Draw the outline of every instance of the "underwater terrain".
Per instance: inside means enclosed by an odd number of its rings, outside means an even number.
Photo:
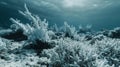
[[[26,5],[25,6],[25,11],[23,11],[19,10],[19,14],[20,14],[29,21],[29,23],[25,23],[20,20],[16,18],[10,18],[11,24],[9,29],[0,29],[0,67],[120,67],[120,27],[115,28],[112,30],[108,30],[104,29],[100,31],[95,32],[97,31],[92,30],[90,25],[89,25],[85,27],[81,27],[77,28],[71,25],[70,25],[66,22],[64,22],[63,26],[60,27],[55,24],[51,26],[49,26],[48,22],[45,18],[44,20],[39,18],[38,16],[30,12]]]

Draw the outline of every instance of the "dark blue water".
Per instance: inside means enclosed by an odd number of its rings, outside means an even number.
[[[21,16],[18,12],[18,10],[24,10],[24,4],[26,3],[28,7],[31,12],[38,15],[42,19],[46,18],[49,22],[50,25],[56,24],[60,26],[61,25],[66,21],[71,25],[73,25],[77,27],[80,25],[84,26],[88,25],[92,25],[94,30],[107,29],[111,29],[116,27],[120,27],[120,4],[119,6],[120,2],[119,0],[114,0],[116,1],[108,0],[110,1],[105,0],[105,2],[101,1],[103,0],[96,2],[98,6],[96,7],[96,3],[94,6],[97,8],[94,8],[90,7],[92,2],[94,3],[94,0],[92,0],[91,1],[89,5],[84,5],[86,4],[87,0],[85,0],[86,2],[81,3],[85,7],[80,7],[82,6],[78,4],[78,5],[70,4],[70,3],[66,6],[68,7],[62,6],[65,4],[60,4],[64,2],[64,0],[59,1],[57,0],[51,0],[53,1],[45,0],[13,0],[0,0],[0,27],[8,28],[12,23],[9,20],[10,17],[21,19],[23,23],[29,22],[26,19]],[[67,4],[66,2],[65,6]],[[69,5],[69,7],[67,6]],[[75,3],[77,4],[76,2]]]

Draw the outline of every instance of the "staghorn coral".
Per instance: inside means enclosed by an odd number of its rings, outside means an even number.
[[[6,30],[0,30],[0,67],[120,67],[120,46],[119,32],[119,28],[117,28],[113,30],[108,31],[107,33],[103,31],[94,33],[90,31],[90,27],[89,25],[87,31],[84,31],[86,30],[80,28],[81,31],[78,31],[74,28],[76,27],[71,26],[66,23],[64,23],[64,26],[59,29],[56,24],[51,30],[48,26],[48,24],[46,20],[42,21],[37,15],[33,15],[28,9],[25,4],[25,11],[19,11],[19,13],[23,15],[25,17],[30,21],[30,23],[24,24],[20,22],[20,20],[15,19],[11,18],[10,20],[14,23],[11,26],[11,28]],[[26,37],[25,39],[21,39],[21,37]],[[90,33],[85,33],[85,32],[89,32]],[[29,43],[26,45],[24,44]],[[18,40],[15,39],[18,38]],[[109,33],[109,37],[108,35]]]

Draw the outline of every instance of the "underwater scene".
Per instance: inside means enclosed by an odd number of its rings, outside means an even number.
[[[0,0],[0,67],[120,67],[120,0],[67,0]]]

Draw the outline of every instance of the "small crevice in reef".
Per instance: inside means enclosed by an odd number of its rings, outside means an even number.
[[[18,30],[15,32],[11,32],[0,36],[3,38],[16,41],[20,41],[27,40],[27,36],[23,34],[23,31],[22,30]]]
[[[49,44],[50,43],[39,41],[41,40],[36,40],[36,43],[33,43],[28,45],[22,48],[25,49],[31,49],[35,50],[38,55],[44,50],[42,49],[49,49],[54,47]]]

